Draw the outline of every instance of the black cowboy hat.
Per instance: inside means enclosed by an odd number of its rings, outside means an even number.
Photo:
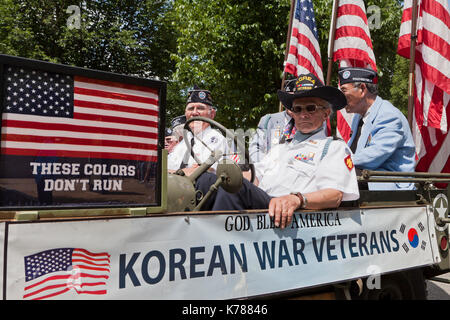
[[[317,97],[327,101],[331,104],[333,111],[339,110],[343,108],[348,104],[345,96],[339,89],[329,86],[325,86],[314,74],[305,74],[299,76],[296,81],[294,91],[289,93],[281,90],[277,90],[278,97],[281,102],[287,109],[292,110],[292,104],[295,99],[309,97]]]

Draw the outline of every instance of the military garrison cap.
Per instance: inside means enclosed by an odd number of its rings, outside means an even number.
[[[359,82],[376,84],[378,81],[377,72],[371,69],[366,68],[350,67],[346,67],[338,70],[338,73],[340,85],[342,85],[346,83]]]
[[[180,125],[183,125],[186,121],[186,116],[184,115],[180,115],[182,116],[178,116],[172,119],[171,124],[171,128],[172,130],[176,127]]]
[[[193,90],[189,91],[188,99],[187,100],[187,104],[194,102],[207,104],[208,105],[213,106],[213,102],[212,97],[210,91],[201,89],[196,86],[195,85]]]

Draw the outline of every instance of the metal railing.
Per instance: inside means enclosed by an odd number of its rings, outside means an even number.
[[[361,176],[358,176],[358,181],[365,182],[408,182],[428,184],[437,183],[450,183],[450,174],[444,173],[435,173],[413,172],[396,172],[382,171],[362,170]]]

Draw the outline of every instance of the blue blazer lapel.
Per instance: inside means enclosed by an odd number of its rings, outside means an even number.
[[[352,119],[351,130],[351,136],[347,144],[349,145],[347,146],[351,146],[352,143],[356,135],[356,133],[358,126],[359,121],[361,117],[360,115],[355,113]]]
[[[362,129],[360,138],[358,142],[357,150],[361,148],[365,148],[370,141],[370,137],[372,133],[374,126],[374,121],[380,109],[381,104],[381,100],[378,96],[373,104],[370,108],[370,113],[364,124]]]

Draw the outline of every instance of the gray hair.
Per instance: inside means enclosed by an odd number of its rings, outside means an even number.
[[[378,86],[377,84],[369,83],[364,82],[364,83],[366,87],[369,92],[370,93],[374,95],[378,95]],[[363,82],[355,82],[353,83],[354,87],[358,87],[359,88]]]

